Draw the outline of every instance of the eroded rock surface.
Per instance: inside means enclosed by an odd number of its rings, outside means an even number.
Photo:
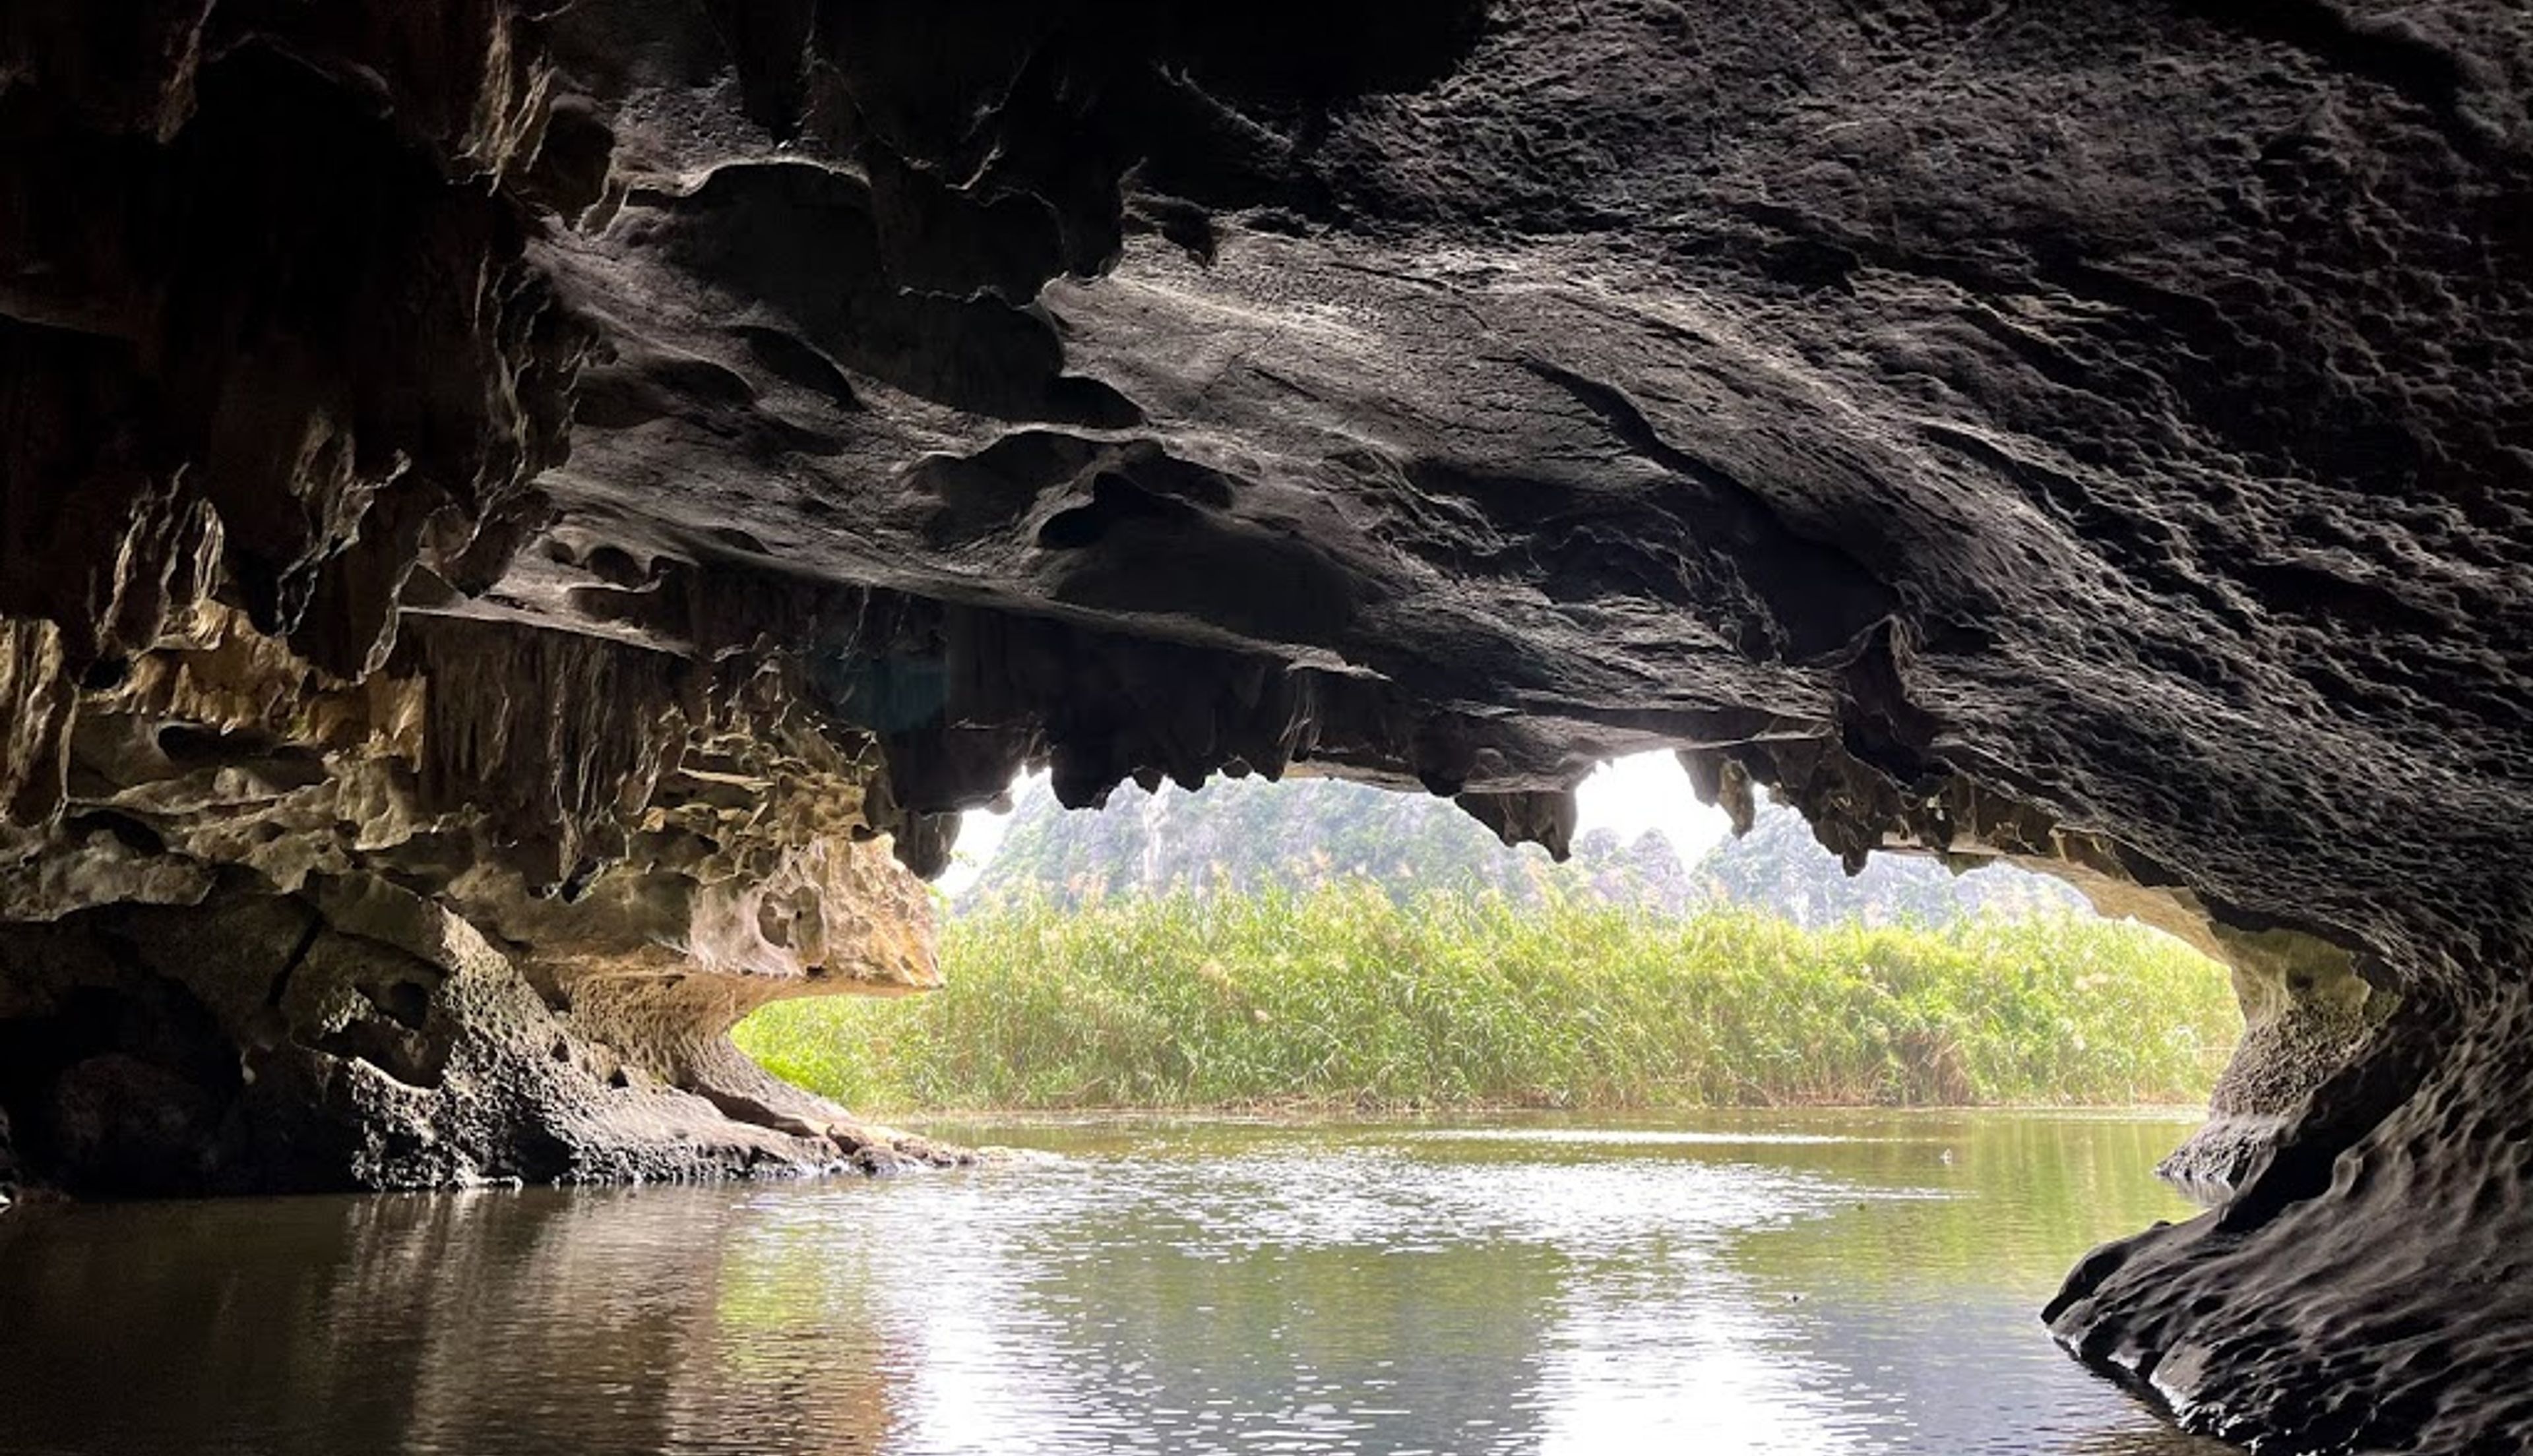
[[[0,15],[0,891],[19,1025],[76,964],[250,1063],[264,1045],[361,1107],[334,1130],[426,1126],[466,1058],[363,990],[411,947],[342,926],[327,906],[382,886],[465,928],[510,968],[476,976],[487,1047],[553,1016],[573,1070],[603,1041],[776,1138],[817,1124],[736,1081],[710,1023],[767,991],[922,978],[863,839],[937,868],[953,812],[1043,761],[1072,804],[1122,782],[1318,767],[1458,799],[1502,835],[1562,844],[1575,781],[1599,756],[1666,745],[1726,804],[1782,791],[1850,858],[1892,847],[2054,861],[2097,896],[2233,951],[2261,1028],[2185,1166],[2225,1208],[2088,1264],[2055,1313],[2074,1346],[2155,1381],[2192,1423],[2306,1450],[2520,1444],[2533,1295],[2508,1252],[2525,1237],[2522,986],[2533,909],[2516,850],[2533,816],[2533,23],[2512,0],[1886,4],[1418,0],[1383,6],[1006,3],[29,0]],[[193,1042],[107,1041],[49,1082],[48,1149],[224,1148],[218,1076],[152,1080]],[[272,961],[268,936],[199,968],[135,958],[241,917],[280,917],[363,948],[258,1009],[227,980]],[[524,1165],[498,1136],[430,1158],[376,1144],[424,1178]]]
[[[224,895],[199,906],[110,906],[0,930],[0,1096],[13,1110],[17,1149],[31,1170],[73,1193],[131,1194],[670,1179],[951,1160],[956,1154],[856,1121],[843,1110],[775,1081],[731,1048],[723,1032],[757,1003],[805,990],[768,977],[537,961],[497,947],[458,914],[374,877],[318,877],[294,895]]]

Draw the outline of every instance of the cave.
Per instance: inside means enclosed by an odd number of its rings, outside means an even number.
[[[1735,813],[1774,791],[1851,863],[1886,851],[2042,864],[2231,963],[2252,1030],[2179,1168],[2215,1207],[2090,1256],[2046,1313],[2074,1356],[2154,1392],[2187,1427],[2273,1451],[2504,1451],[2533,1438],[2533,1286],[2522,1266],[2533,1124],[2533,885],[2517,859],[2533,801],[2533,21],[2513,2],[1418,0],[1390,5],[619,0],[16,0],[0,16],[0,1182],[83,1193],[197,1193],[706,1176],[956,1159],[770,1081],[721,1034],[775,997],[920,989],[936,975],[923,894],[967,809],[1036,765],[1074,806],[1119,786],[1310,770],[1450,798],[1505,839],[1565,847],[1575,784],[1600,760],[1663,749]]]

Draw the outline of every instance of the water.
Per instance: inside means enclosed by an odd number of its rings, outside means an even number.
[[[2186,1211],[2148,1173],[2188,1125],[2165,1116],[1835,1114],[1399,1126],[1154,1122],[938,1127],[945,1136],[1041,1150],[1000,1168],[871,1183],[237,1201],[33,1209],[0,1218],[0,1451],[321,1453],[1073,1453],[1077,1452],[2018,1453],[2200,1456],[2227,1449],[2182,1436],[2052,1347],[2033,1312],[2087,1247]]]

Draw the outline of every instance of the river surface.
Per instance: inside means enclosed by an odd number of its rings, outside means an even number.
[[[1034,1150],[995,1168],[868,1182],[38,1207],[0,1217],[0,1452],[157,1453],[856,1453],[1325,1452],[1408,1453],[2083,1453],[2087,1456],[2212,1456],[2230,1449],[2181,1436],[2053,1347],[2034,1312],[2089,1246],[2189,1211],[2149,1174],[2190,1123],[2170,1115],[1773,1113],[1619,1121],[1528,1118],[1476,1123],[1006,1122],[929,1126],[955,1139]]]

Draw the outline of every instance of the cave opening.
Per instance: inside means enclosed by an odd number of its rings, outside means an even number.
[[[1017,781],[997,811],[971,811],[934,896],[947,987],[918,998],[778,1000],[735,1027],[737,1043],[788,1079],[868,1113],[1278,1109],[1287,1113],[1832,1105],[1899,1106],[2204,1104],[2242,1036],[2243,1015],[2224,965],[2153,926],[2103,915],[2068,881],[2007,862],[1885,853],[1852,866],[1823,846],[1798,812],[1769,802],[1738,836],[1727,811],[1702,801],[1670,753],[1618,758],[1581,781],[1566,854],[1506,843],[1443,798],[1316,776],[1219,778],[1200,790],[1123,784],[1096,809],[1065,810],[1042,772]],[[2166,1168],[2182,1187],[2214,1200],[2223,1179],[2193,1156]],[[2270,1035],[2282,1008],[2259,1007]]]
[[[1401,1393],[1364,1428],[1468,1438],[1434,1408],[1435,1384],[1473,1361],[1460,1322],[1484,1313],[1537,1346],[1488,1357],[1545,1409],[1505,1423],[1527,1433],[1588,1427],[1618,1450],[1695,1425],[1736,1450],[1821,1449],[1821,1419],[1930,1440],[1993,1438],[1995,1411],[1926,1411],[1922,1388],[1960,1381],[1966,1407],[2032,1399],[2120,1453],[2197,1450],[2111,1389],[2061,1389],[2058,1355],[2034,1315],[2065,1268],[2096,1245],[2221,1198],[2254,1111],[2229,1064],[2245,1031],[2238,974],[2155,927],[2103,916],[2067,881],[2025,867],[1878,854],[1854,874],[1793,808],[1765,803],[1738,837],[1668,753],[1620,760],[1579,785],[1569,855],[1510,845],[1442,797],[1304,775],[1117,788],[1100,808],[1065,809],[1042,774],[1017,782],[1000,812],[972,813],[938,891],[945,985],[919,997],[788,999],[755,1011],[734,1037],[768,1069],[822,1095],[954,1138],[1097,1171],[1126,1238],[1068,1224],[1070,1189],[1046,1194],[1065,1240],[1147,1270],[1159,1304],[1101,1339],[1103,1358],[1169,1387],[1204,1383],[1212,1363],[1287,1358],[1284,1341],[1240,1332],[1251,1319],[1287,1327],[1336,1412],[1385,1378]],[[1656,1349],[1547,1311],[1616,1298],[1631,1318],[1733,1330]],[[1492,1295],[1453,1294],[1387,1271],[1417,1249],[1488,1282]],[[1044,1353],[991,1313],[979,1337],[1022,1366]],[[1424,1349],[1354,1329],[1373,1310],[1424,1325]],[[1543,1277],[1528,1262],[1590,1249],[1604,1268]],[[1265,1405],[1288,1392],[1254,1373],[1214,1397]],[[1719,1274],[1690,1276],[1672,1254],[1711,1240]],[[1187,1232],[1155,1237],[1149,1202],[1164,1200]],[[1596,1374],[1540,1354],[1562,1345]],[[1836,1313],[1784,1319],[1814,1299]]]

